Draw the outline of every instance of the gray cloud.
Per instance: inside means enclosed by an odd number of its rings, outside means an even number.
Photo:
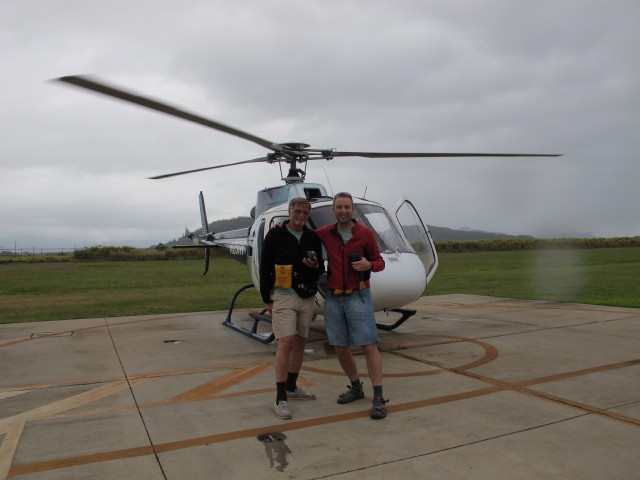
[[[204,190],[211,219],[248,214],[258,189],[279,183],[278,167],[266,165],[241,166],[155,182],[148,176],[263,156],[262,148],[240,139],[47,80],[63,75],[87,73],[277,142],[302,141],[319,148],[372,151],[428,151],[565,153],[560,159],[340,159],[310,164],[308,180],[325,184],[328,176],[333,189],[364,193],[390,207],[401,194],[413,199],[428,223],[455,228],[465,226],[514,234],[549,235],[571,231],[617,236],[640,234],[638,179],[639,66],[636,60],[638,4],[632,1],[465,1],[331,2],[282,0],[270,2],[182,1],[116,1],[108,2],[25,0],[0,4],[0,50],[5,61],[0,92],[2,155],[0,183],[0,246],[46,247],[101,244],[150,245],[179,236],[185,226],[198,226],[197,192]]]

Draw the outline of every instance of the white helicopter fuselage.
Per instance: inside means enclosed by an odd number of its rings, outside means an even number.
[[[399,308],[411,303],[423,295],[426,285],[435,272],[438,263],[436,251],[430,234],[420,219],[412,204],[405,199],[399,201],[392,214],[376,202],[354,197],[354,218],[371,229],[376,237],[381,254],[385,262],[385,269],[372,274],[370,282],[374,309],[378,311]],[[260,213],[249,230],[246,250],[229,248],[232,253],[247,254],[247,263],[254,286],[259,286],[259,272],[261,247],[265,236],[272,226],[288,219],[288,200]],[[332,209],[332,197],[322,196],[309,199],[312,207],[309,223],[310,228],[318,228],[336,222]],[[319,284],[318,304],[322,305],[326,293],[324,277]],[[305,190],[311,188],[324,193],[324,187],[316,184],[304,184]],[[300,192],[290,188],[289,195],[298,196]]]

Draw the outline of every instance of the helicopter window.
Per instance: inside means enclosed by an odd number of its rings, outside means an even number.
[[[314,207],[311,212],[309,222],[312,228],[315,229],[328,225],[336,223],[336,219],[331,206],[324,206],[320,207]]]
[[[353,217],[361,223],[368,227],[373,231],[381,251],[386,252],[413,252],[410,246],[408,246],[391,221],[387,213],[381,206],[365,204],[355,204],[355,209]],[[311,212],[310,221],[312,228],[319,228],[323,226],[336,223],[336,219],[331,206],[314,207]]]
[[[424,265],[427,276],[432,272],[436,265],[436,257],[427,231],[417,211],[411,202],[406,199],[401,205],[396,212],[396,216],[408,240]]]
[[[322,197],[322,193],[319,188],[305,188],[304,190],[306,198],[310,199]]]
[[[410,246],[408,246],[391,221],[386,211],[378,205],[356,205],[356,209],[354,216],[357,220],[369,227],[374,233],[378,242],[381,251],[388,252],[413,252]]]

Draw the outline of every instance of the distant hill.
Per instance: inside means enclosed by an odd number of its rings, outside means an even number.
[[[241,216],[228,219],[224,219],[215,221],[209,224],[209,231],[220,232],[250,227],[254,222],[252,218],[248,216]]]
[[[449,241],[482,240],[520,238],[534,238],[526,235],[511,235],[500,233],[480,231],[481,230],[462,229],[458,230],[445,227],[429,226],[433,239],[440,242]],[[209,224],[209,232],[220,232],[250,227],[253,223],[253,219],[248,216],[241,216],[228,219],[217,220]],[[191,240],[185,237],[165,243],[168,246],[183,244],[190,244]],[[200,232],[199,228],[196,232]]]
[[[430,226],[429,229],[434,240],[439,242],[448,241],[484,240],[517,238],[530,239],[535,237],[525,235],[510,235],[501,233],[481,231],[480,230],[462,229],[458,230],[445,227]]]

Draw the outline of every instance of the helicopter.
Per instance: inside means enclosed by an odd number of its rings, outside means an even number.
[[[561,155],[554,154],[490,153],[419,153],[342,151],[310,148],[309,144],[297,142],[279,143],[270,141],[244,131],[150,98],[134,94],[85,75],[58,77],[56,80],[182,119],[247,140],[266,148],[269,152],[259,158],[159,175],[149,178],[154,180],[250,163],[278,163],[283,184],[257,191],[256,203],[251,212],[253,223],[250,227],[218,233],[210,232],[203,193],[199,194],[201,229],[194,233],[187,231],[185,235],[192,240],[192,245],[180,245],[175,248],[204,248],[205,275],[209,268],[211,248],[221,248],[245,262],[253,283],[241,287],[232,298],[226,318],[222,324],[264,343],[273,342],[274,334],[258,333],[258,325],[262,322],[271,323],[271,318],[265,315],[266,310],[248,315],[255,321],[250,329],[232,322],[231,317],[236,299],[246,289],[259,286],[259,271],[262,243],[270,228],[288,219],[288,203],[295,197],[306,197],[312,205],[308,226],[315,229],[336,222],[332,209],[333,199],[322,184],[306,182],[307,162],[315,160],[332,160],[339,157],[391,158],[442,157],[555,157]],[[431,233],[411,201],[402,195],[391,211],[374,201],[353,196],[354,218],[372,230],[386,264],[385,269],[373,275],[370,282],[374,311],[397,312],[402,316],[393,323],[376,323],[379,329],[392,331],[417,312],[405,307],[422,296],[426,287],[438,268],[438,256]],[[317,311],[321,313],[326,293],[326,276],[319,281],[316,299]],[[288,172],[283,175],[282,164],[288,165]]]

